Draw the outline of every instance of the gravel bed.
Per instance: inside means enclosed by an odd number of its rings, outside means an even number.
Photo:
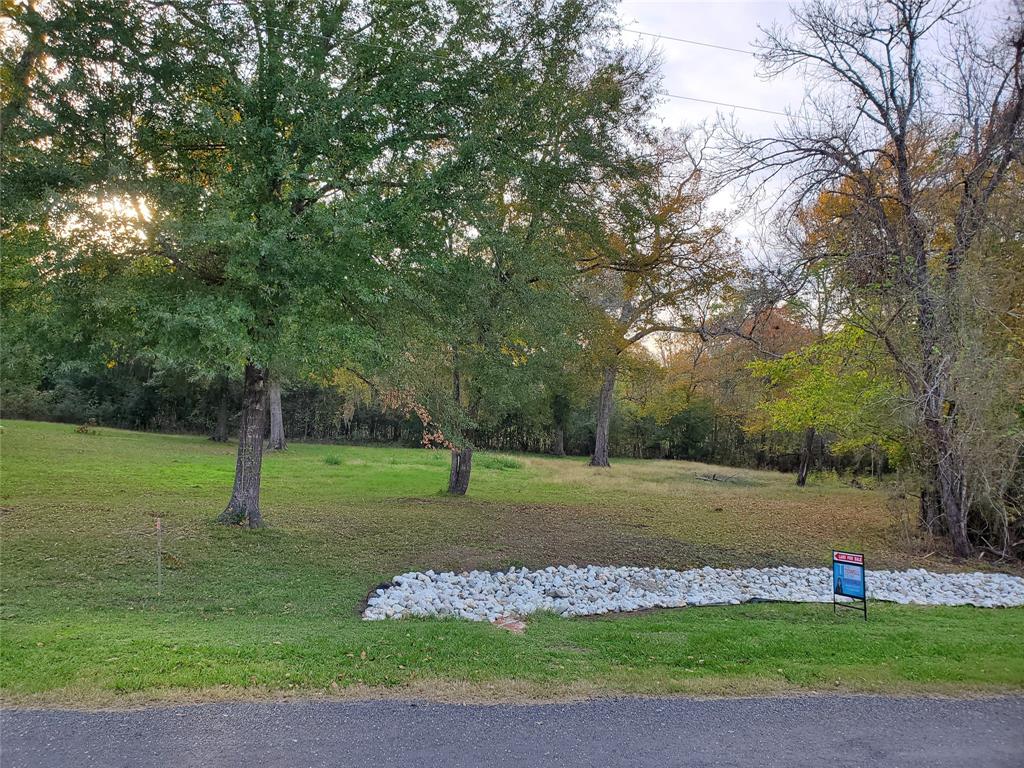
[[[657,608],[730,604],[760,601],[824,603],[833,601],[830,568],[715,569],[710,567],[681,571],[652,568],[569,565],[533,571],[523,568],[500,572],[473,571],[460,573],[410,572],[396,577],[390,586],[378,589],[369,599],[363,617],[368,620],[426,616],[455,617],[478,621],[492,621],[501,616],[525,616],[542,610],[568,617]],[[866,575],[868,598],[906,604],[994,607],[1024,606],[1024,578],[998,573],[941,574],[917,569],[902,571],[868,571]]]

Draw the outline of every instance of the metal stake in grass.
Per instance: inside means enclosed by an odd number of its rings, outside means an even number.
[[[156,565],[157,569],[158,595],[162,594],[162,528],[161,519],[158,515],[155,520],[156,532],[157,556]]]

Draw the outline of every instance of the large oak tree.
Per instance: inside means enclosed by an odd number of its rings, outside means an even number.
[[[544,124],[560,96],[550,88],[539,99],[536,87],[557,57],[543,55],[557,20],[600,17],[607,9],[603,2],[512,3],[477,1],[185,0],[94,2],[87,4],[49,3],[21,16],[19,49],[10,54],[16,86],[3,110],[5,156],[19,159],[6,180],[18,189],[35,189],[34,178],[58,169],[13,224],[38,223],[22,228],[34,285],[43,287],[51,331],[64,336],[76,353],[117,362],[138,357],[205,377],[241,374],[245,385],[234,487],[221,521],[261,526],[259,494],[269,381],[287,360],[288,373],[331,371],[340,364],[373,365],[400,353],[402,334],[415,327],[400,320],[416,287],[415,270],[447,256],[425,232],[446,215],[436,174],[453,157],[486,157],[488,165],[501,169],[506,157],[502,134],[481,134],[501,125],[471,118],[499,99],[504,115],[521,114]],[[596,46],[583,37],[588,27],[568,25],[557,43],[566,52]],[[612,95],[603,104],[615,110],[615,59],[605,71]],[[54,55],[39,55],[34,47],[45,43]],[[96,25],[81,26],[86,11]]]

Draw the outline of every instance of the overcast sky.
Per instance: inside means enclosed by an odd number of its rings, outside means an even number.
[[[672,94],[781,112],[788,106],[797,107],[803,94],[803,83],[797,78],[766,82],[757,77],[756,58],[750,54],[707,47],[623,32],[624,40],[654,47],[661,55],[664,91]],[[710,44],[748,50],[759,36],[758,25],[769,26],[774,22],[785,24],[789,21],[789,3],[778,0],[744,1],[722,0],[626,0],[620,4],[619,15],[623,29],[687,39]],[[658,112],[668,128],[714,119],[717,110],[734,115],[744,129],[754,133],[768,132],[780,117],[762,113],[666,97]]]
[[[796,75],[769,81],[758,78],[756,58],[750,54],[701,46],[626,32],[632,30],[749,51],[760,35],[759,26],[768,27],[774,23],[789,26],[791,3],[784,0],[623,0],[618,9],[625,42],[640,42],[661,54],[664,92],[780,112],[799,106],[804,90],[804,82]],[[741,109],[733,109],[667,97],[658,111],[668,128],[714,119],[717,109],[734,115],[745,130],[754,133],[770,132],[778,116]],[[972,17],[983,26],[998,24],[1005,19],[1006,0],[975,0]]]
[[[798,110],[806,85],[797,73],[768,81],[758,76],[757,60],[751,53],[710,47],[667,39],[673,37],[715,46],[751,51],[754,43],[761,35],[759,27],[769,27],[776,23],[786,27],[791,23],[791,3],[784,0],[622,0],[619,10],[623,42],[638,43],[659,52],[662,65],[662,90],[670,94],[783,113],[788,108]],[[777,123],[784,124],[785,118],[780,115],[665,97],[658,108],[658,116],[665,128],[678,128],[714,121],[718,112],[734,119],[747,135],[774,135]],[[975,0],[974,19],[983,26],[1000,23],[1005,17],[1006,0]],[[749,213],[736,222],[733,234],[748,240],[756,235],[755,219]],[[732,208],[736,201],[729,189],[712,200],[716,208]],[[648,35],[638,35],[626,30],[635,30]]]
[[[670,94],[779,112],[798,107],[804,92],[804,82],[795,76],[769,82],[757,76],[757,60],[750,51],[759,34],[758,26],[789,23],[789,3],[781,0],[624,0],[619,7],[623,41],[657,51],[662,65],[662,90]],[[735,120],[746,134],[773,135],[776,122],[784,120],[782,116],[665,96],[657,109],[659,120],[665,128],[679,128],[713,122],[719,112]],[[755,218],[748,212],[733,225],[733,234],[745,240],[754,239],[757,228]],[[712,199],[713,208],[732,209],[737,205],[732,189],[727,189]],[[667,39],[668,36],[709,44],[704,46]],[[648,35],[635,34],[625,30],[636,30]],[[741,50],[724,50],[713,45]]]

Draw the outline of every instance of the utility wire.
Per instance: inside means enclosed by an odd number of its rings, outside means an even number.
[[[629,28],[624,28],[623,31],[645,36],[693,45],[710,48],[751,55],[756,55],[755,51],[748,49],[743,49],[700,41],[647,32]]]
[[[665,93],[662,95],[672,98],[703,103],[719,106],[759,112],[787,117],[787,113],[778,111],[723,102],[669,93]]]
[[[743,49],[693,40],[664,35],[628,28],[624,28],[623,31],[645,36],[693,45],[750,55],[754,55],[755,51],[748,49]],[[671,98],[703,103],[719,106],[758,112],[782,116],[789,116],[785,113],[773,110],[728,103],[688,96],[666,93],[665,95]]]

